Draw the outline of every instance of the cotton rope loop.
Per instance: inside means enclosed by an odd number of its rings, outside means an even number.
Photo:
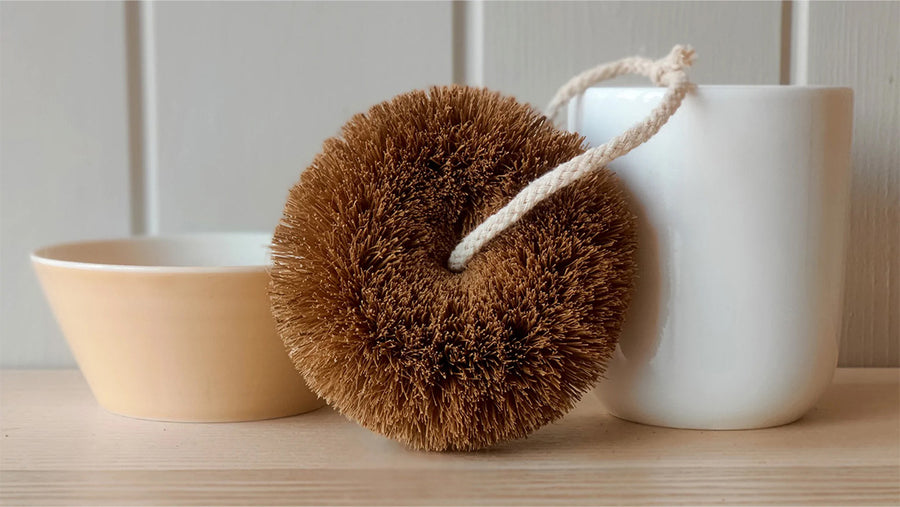
[[[661,102],[646,119],[604,144],[588,151],[558,166],[532,182],[522,190],[505,206],[485,220],[465,237],[454,249],[449,257],[448,266],[451,271],[461,272],[470,258],[495,237],[522,217],[543,199],[594,170],[604,167],[617,158],[623,156],[655,135],[676,111],[691,86],[685,71],[694,61],[696,52],[689,46],[676,45],[667,56],[656,61],[640,57],[632,57],[601,65],[577,75],[559,89],[549,104],[545,114],[553,121],[560,109],[572,98],[582,93],[594,84],[626,74],[638,74],[648,77],[655,85],[669,87]]]

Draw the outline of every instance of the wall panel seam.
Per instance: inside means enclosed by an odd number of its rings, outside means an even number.
[[[483,0],[454,0],[452,4],[452,63],[453,67],[452,78],[454,83],[475,86],[483,86],[484,66],[484,5]]]
[[[141,64],[140,4],[136,2],[124,2],[125,57],[128,141],[130,234],[139,235],[145,232],[145,218],[146,205],[144,201],[145,173],[144,173],[143,83]]]
[[[155,9],[154,2],[150,0],[141,0],[139,22],[140,30],[141,108],[142,155],[143,183],[142,187],[143,221],[141,234],[158,234],[160,229],[158,150],[157,87],[157,76]]]
[[[787,85],[791,83],[792,49],[792,38],[793,8],[794,0],[782,0],[781,7],[781,15],[780,52],[779,85]]]
[[[809,33],[810,11],[809,0],[793,0],[790,7],[790,61],[789,82],[784,84],[803,85],[808,85],[809,45]]]

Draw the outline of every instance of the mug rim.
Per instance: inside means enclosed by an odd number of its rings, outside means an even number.
[[[271,242],[272,234],[267,232],[203,232],[155,235],[144,235],[103,239],[96,239],[58,243],[38,248],[30,253],[31,263],[70,269],[93,271],[147,273],[237,273],[266,272],[271,264],[268,260],[268,246]],[[198,240],[202,242],[222,242],[238,240],[250,244],[261,241],[267,248],[266,263],[237,263],[182,265],[119,263],[67,259],[66,251],[83,246],[119,246],[138,243],[183,243]]]
[[[751,91],[756,92],[761,91],[778,92],[833,91],[845,93],[853,93],[853,88],[846,86],[819,85],[773,84],[694,84],[694,87],[704,91]],[[608,86],[596,85],[588,88],[589,91],[600,90],[641,92],[653,92],[665,93],[666,87],[642,86]]]

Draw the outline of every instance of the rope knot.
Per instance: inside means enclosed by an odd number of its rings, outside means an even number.
[[[694,63],[695,51],[689,46],[676,45],[666,57],[655,61],[640,57],[633,57],[597,66],[572,78],[558,90],[548,106],[546,115],[552,121],[562,106],[594,84],[625,74],[640,74],[650,78],[657,86],[666,86],[668,90],[660,103],[645,120],[633,126],[623,133],[600,146],[593,148],[557,166],[529,184],[501,209],[487,218],[456,245],[448,260],[448,268],[454,272],[461,272],[470,258],[497,235],[523,216],[540,201],[591,171],[607,166],[612,160],[624,155],[656,134],[680,106],[691,85],[684,70]]]
[[[689,46],[675,45],[668,55],[654,62],[653,67],[649,75],[650,79],[658,86],[670,86],[676,83],[686,81],[687,77],[685,71],[688,68],[694,63],[695,57],[695,51]]]

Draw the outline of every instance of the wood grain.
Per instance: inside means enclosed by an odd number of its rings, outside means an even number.
[[[855,94],[850,229],[848,248],[844,321],[841,362],[848,365],[900,366],[900,141],[900,2],[810,2],[808,73],[809,84],[853,86]]]
[[[818,406],[797,423],[772,429],[745,431],[686,431],[638,425],[610,417],[594,397],[587,397],[570,415],[527,438],[478,453],[418,453],[354,425],[328,408],[292,418],[238,424],[182,424],[135,420],[109,414],[96,405],[78,371],[5,371],[0,374],[0,433],[0,503],[5,505],[214,504],[496,504],[736,504],[889,505],[900,503],[900,369],[844,369]]]

